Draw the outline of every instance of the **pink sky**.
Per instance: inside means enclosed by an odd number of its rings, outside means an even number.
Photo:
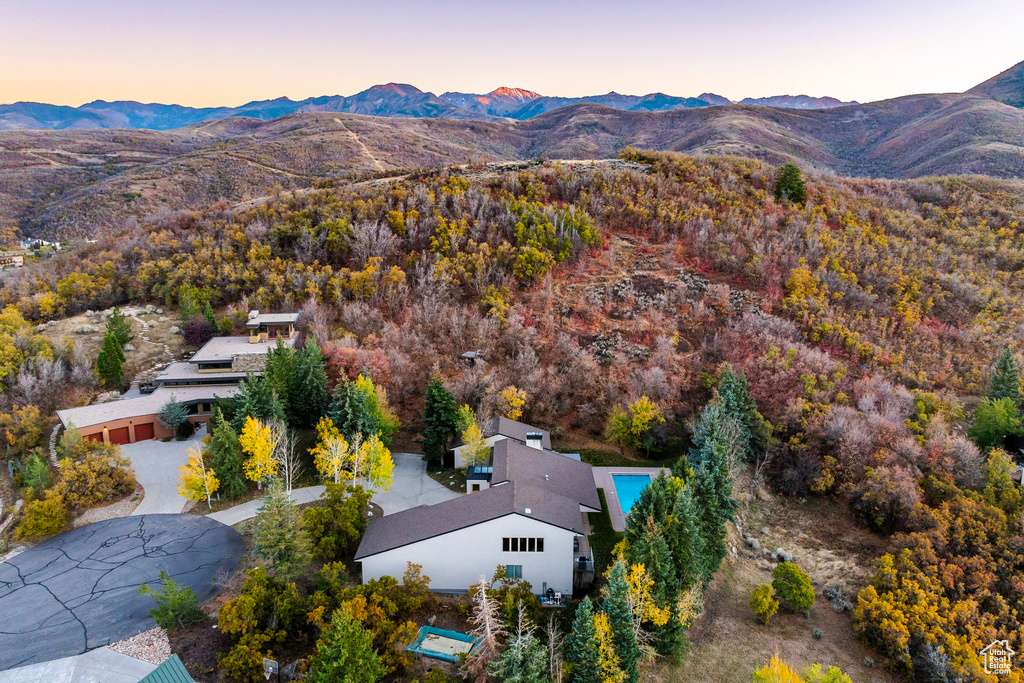
[[[203,106],[233,106],[257,99],[352,94],[380,82],[405,82],[439,94],[447,90],[484,92],[505,84],[552,95],[575,96],[615,91],[637,95],[658,91],[685,96],[711,91],[734,99],[781,94],[803,94],[869,101],[913,93],[962,91],[1024,59],[1020,30],[1024,23],[1024,3],[1019,0],[845,0],[723,0],[703,2],[661,0],[472,2],[465,0],[247,0],[133,0],[0,0],[0,102],[33,101],[77,105],[96,99],[124,99]]]

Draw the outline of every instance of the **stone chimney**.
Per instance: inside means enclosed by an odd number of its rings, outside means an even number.
[[[538,432],[531,432],[526,434],[526,442],[528,446],[539,450],[543,450],[543,434]]]

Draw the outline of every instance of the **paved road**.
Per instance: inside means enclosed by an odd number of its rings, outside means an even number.
[[[263,502],[262,497],[218,512],[210,513],[205,516],[228,526],[232,526],[248,519],[255,517]],[[297,489],[293,489],[289,497],[297,504],[302,504],[312,502],[318,499],[325,490],[326,486],[314,486]]]
[[[158,440],[147,440],[121,446],[122,452],[130,458],[138,483],[146,490],[142,501],[131,515],[136,516],[150,514],[176,514],[182,512],[187,500],[178,494],[177,488],[180,468],[189,462],[188,452],[191,447],[202,447],[201,439],[205,434],[204,428],[188,440],[163,442]]]
[[[371,500],[381,507],[386,515],[421,505],[431,505],[458,497],[462,494],[450,490],[427,475],[424,463],[420,455],[407,453],[393,453],[392,457],[395,463],[392,485],[388,491],[377,491]],[[262,505],[262,499],[257,499],[207,516],[229,526],[254,517]],[[323,485],[292,490],[290,499],[299,504],[316,501],[325,490]]]
[[[0,670],[76,655],[130,637],[155,625],[148,612],[154,605],[153,598],[136,593],[142,583],[156,584],[163,568],[178,582],[193,589],[202,603],[216,593],[216,583],[234,574],[243,548],[242,538],[232,529],[207,518],[190,515],[153,515],[117,518],[84,526],[43,542],[0,565]]]

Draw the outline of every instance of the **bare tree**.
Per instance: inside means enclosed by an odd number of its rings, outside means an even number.
[[[490,584],[482,575],[474,597],[474,612],[470,620],[474,627],[470,634],[480,638],[479,645],[466,660],[464,669],[470,679],[478,683],[486,683],[489,663],[497,659],[501,652],[501,640],[506,631],[499,615],[498,606],[489,592]]]
[[[555,621],[554,615],[551,615],[546,626],[547,643],[549,655],[549,677],[553,683],[561,683],[562,679],[563,665],[563,637]]]
[[[277,464],[284,482],[286,492],[291,494],[293,481],[300,475],[303,469],[298,447],[298,441],[293,430],[289,430],[283,422],[275,420],[271,426],[274,447],[272,457]]]

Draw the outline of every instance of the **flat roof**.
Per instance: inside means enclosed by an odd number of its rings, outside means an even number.
[[[262,342],[250,343],[248,336],[232,336],[228,337],[214,337],[195,353],[189,363],[229,362],[236,356],[262,354],[268,353],[279,341],[286,346],[293,347],[295,342],[293,338]]]
[[[247,320],[246,327],[256,327],[262,324],[292,324],[296,323],[301,313],[261,313],[256,316]]]
[[[193,380],[203,380],[207,382],[213,382],[217,380],[225,380],[238,381],[245,378],[247,373],[243,372],[199,372],[197,365],[187,362],[175,362],[156,375],[155,382],[160,383],[170,381]]]
[[[157,414],[167,402],[173,398],[179,402],[190,403],[212,401],[219,397],[230,398],[238,394],[239,390],[237,386],[218,386],[159,387],[153,393],[139,397],[112,401],[56,411],[58,416],[65,427],[73,423],[76,427],[87,427],[119,420]]]

